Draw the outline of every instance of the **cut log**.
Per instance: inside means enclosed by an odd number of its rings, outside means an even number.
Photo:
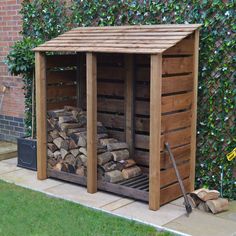
[[[199,189],[192,192],[191,195],[195,195],[203,201],[211,200],[216,199],[220,196],[220,195],[219,191],[215,190],[210,190],[203,188],[201,189]]]
[[[65,156],[64,161],[64,162],[69,164],[75,167],[76,165],[76,161],[75,157],[71,154],[69,154]]]
[[[48,164],[50,168],[53,168],[57,163],[57,161],[53,158],[48,158]]]
[[[79,166],[76,170],[76,174],[83,177],[84,175],[85,177],[85,167],[83,166]]]
[[[67,139],[68,138],[66,133],[62,131],[60,131],[59,134],[59,136],[63,138],[63,139]]]
[[[60,163],[59,161],[54,167],[53,169],[59,171],[61,171],[62,165],[61,161]]]
[[[213,214],[220,213],[220,212],[228,210],[229,204],[227,199],[223,198],[219,198],[215,200],[210,200],[206,201],[206,204],[209,208]]]
[[[111,152],[105,152],[101,154],[99,154],[97,158],[98,158],[98,165],[102,165],[108,162],[112,159],[112,155]]]
[[[61,145],[64,140],[60,137],[59,137],[55,139],[54,138],[53,142],[57,147],[59,150],[61,147]]]
[[[99,140],[102,145],[106,146],[107,144],[114,143],[118,142],[118,140],[113,138],[103,138]]]
[[[47,119],[47,130],[48,132],[55,129],[58,129],[59,127],[57,119],[51,118],[49,119]]]
[[[80,133],[78,139],[77,145],[81,147],[86,147],[87,143],[87,137],[86,132],[82,132],[84,133]]]
[[[121,163],[123,166],[123,168],[128,168],[133,166],[137,164],[136,163],[133,159],[129,159],[125,160],[122,160],[118,162]]]
[[[62,163],[61,171],[66,172],[68,172],[68,165],[66,163]]]
[[[75,123],[76,121],[76,119],[72,116],[59,116],[58,124],[61,125],[59,124],[66,123]]]
[[[124,179],[121,171],[117,170],[113,170],[115,171],[106,172],[105,175],[105,180],[109,182],[114,183],[121,181]]]
[[[51,110],[47,112],[47,113],[50,119],[51,118],[58,118],[60,116],[71,116],[72,114],[73,113],[63,110],[65,109],[61,109],[59,110]]]
[[[142,172],[140,168],[141,167],[135,166],[125,169],[123,169],[122,172],[124,179],[129,179],[137,176],[141,174],[142,174]]]
[[[52,143],[53,142],[53,138],[49,135],[47,137],[47,141],[48,143]]]
[[[126,149],[122,150],[114,151],[111,152],[113,157],[113,160],[116,161],[126,160],[129,159],[129,151]]]
[[[87,149],[83,147],[81,147],[80,149],[79,147],[79,152],[80,152],[86,156],[87,156]]]
[[[59,133],[58,130],[54,130],[49,133],[49,134],[53,139],[53,140],[59,137]]]
[[[117,142],[115,143],[111,143],[107,144],[107,147],[108,151],[114,151],[118,150],[127,149],[129,148],[127,143],[123,142]]]
[[[55,151],[53,154],[55,159],[59,160],[62,159],[62,156],[60,151]]]
[[[49,149],[47,151],[47,155],[49,158],[53,158],[54,156],[53,152]]]
[[[87,156],[82,154],[83,155],[79,155],[79,157],[81,160],[84,166],[87,166]]]
[[[68,129],[80,128],[82,126],[80,124],[76,123],[64,123],[60,124],[60,126],[61,130],[67,132]]]
[[[64,159],[66,156],[67,155],[70,153],[66,150],[62,148],[61,147],[60,151],[62,159]]]
[[[75,167],[73,165],[67,164],[68,171],[69,173],[73,173],[74,175],[75,171]]]
[[[73,141],[75,140],[71,139],[69,141],[69,150],[74,149],[75,149],[79,146]]]
[[[52,143],[48,143],[47,146],[48,146],[48,150],[49,148],[52,152],[53,153],[58,149],[56,145]]]
[[[79,128],[67,129],[67,134],[68,136],[72,134],[77,133],[86,132],[86,128],[81,127]]]
[[[123,168],[122,164],[121,164],[118,162],[111,161],[106,163],[102,165],[101,164],[101,168],[106,172],[109,172],[115,170],[119,170],[120,172]]]
[[[78,156],[80,152],[78,148],[74,148],[76,149],[71,149],[70,152],[74,157],[77,157]]]
[[[61,143],[61,148],[68,151],[69,149],[69,140],[63,140]]]
[[[77,168],[83,165],[83,163],[80,157],[78,156],[75,158],[76,162],[76,168]]]

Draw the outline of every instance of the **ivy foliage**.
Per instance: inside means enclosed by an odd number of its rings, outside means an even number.
[[[23,8],[21,12],[23,17],[23,37],[29,37],[32,39],[39,39],[44,41],[56,36],[69,28],[81,26],[93,26],[149,24],[166,24],[175,23],[179,24],[188,23],[201,23],[200,40],[199,77],[198,116],[196,183],[196,187],[204,187],[220,190],[223,196],[236,199],[236,180],[233,172],[235,171],[235,161],[228,162],[226,158],[226,154],[236,147],[236,77],[235,69],[236,61],[236,17],[236,2],[233,0],[224,1],[218,0],[211,1],[203,0],[199,1],[193,0],[184,0],[180,1],[174,0],[163,1],[159,0],[154,1],[144,0],[96,0],[90,1],[76,0],[72,0],[69,7],[65,5],[63,1],[36,0],[30,1],[28,0],[23,2]]]

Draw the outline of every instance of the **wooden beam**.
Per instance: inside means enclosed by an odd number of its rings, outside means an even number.
[[[86,78],[84,65],[85,63],[85,57],[83,53],[77,53],[77,68],[76,73],[77,91],[77,106],[84,109],[85,107],[86,85]]]
[[[149,144],[150,148],[149,175],[149,209],[154,210],[158,210],[160,207],[160,167],[161,133],[161,98],[162,90],[161,92],[162,84],[162,54],[151,55],[151,61],[150,76],[151,74],[150,83],[150,142]]]
[[[134,108],[135,104],[134,99],[134,64],[133,55],[131,54],[125,54],[125,103],[125,128],[126,142],[128,143],[129,147],[130,155],[133,156],[134,152]]]
[[[87,190],[89,193],[93,193],[97,192],[97,143],[96,139],[97,135],[97,64],[96,55],[92,53],[87,53],[86,56],[87,78],[87,159],[88,157],[87,166]]]
[[[194,77],[192,105],[191,112],[192,112],[191,129],[191,145],[190,164],[190,191],[194,191],[195,179],[195,172],[196,152],[196,134],[197,114],[197,106],[198,86],[198,74],[199,46],[199,30],[196,30],[194,34],[194,46],[193,65],[193,73]]]
[[[38,179],[43,180],[47,178],[47,131],[46,104],[46,59],[44,53],[36,52],[35,56],[36,86],[36,102],[37,130],[37,175]]]

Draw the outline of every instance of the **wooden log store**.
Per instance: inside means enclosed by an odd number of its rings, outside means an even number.
[[[86,186],[89,193],[95,193],[98,189],[148,202],[150,210],[157,210],[160,206],[181,196],[181,191],[168,155],[164,149],[164,143],[168,142],[173,150],[183,182],[187,191],[194,191],[196,139],[196,125],[198,74],[199,24],[194,24],[180,25],[125,26],[113,27],[86,27],[76,28],[57,37],[35,48],[36,58],[36,95],[37,117],[37,151],[38,179],[43,180],[49,177],[57,178]],[[81,110],[86,124],[82,129],[70,114],[79,114]],[[67,137],[80,137],[81,133],[86,136],[86,145],[81,148],[75,140]],[[99,163],[106,169],[105,178],[99,178]],[[48,125],[48,114],[52,114],[52,122],[56,130],[51,131],[52,127]],[[117,167],[119,163],[119,171],[114,172],[114,176],[108,171]],[[103,138],[103,147],[98,146],[99,138]],[[106,136],[100,133],[104,128],[107,132]],[[124,163],[128,166],[136,165],[125,170]],[[103,163],[110,160],[109,164],[104,167]],[[117,152],[113,151],[121,148],[125,149]],[[125,162],[127,155],[131,158]],[[116,144],[110,144],[112,139]],[[106,146],[106,154],[100,155],[104,152]],[[119,176],[122,170],[123,177]],[[86,167],[79,163],[85,163]],[[59,113],[63,115],[58,118]],[[75,158],[77,154],[81,156]],[[63,163],[66,158],[67,162]]]

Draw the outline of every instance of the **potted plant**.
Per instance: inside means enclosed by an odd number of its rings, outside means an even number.
[[[36,128],[35,121],[35,87],[34,64],[34,52],[31,50],[42,42],[41,41],[29,38],[25,38],[15,43],[7,57],[6,63],[7,63],[9,70],[12,75],[21,76],[23,80],[24,84],[25,106],[25,118],[26,136],[18,138],[17,142],[18,152],[18,166],[33,170],[37,170],[37,144],[35,132]]]

